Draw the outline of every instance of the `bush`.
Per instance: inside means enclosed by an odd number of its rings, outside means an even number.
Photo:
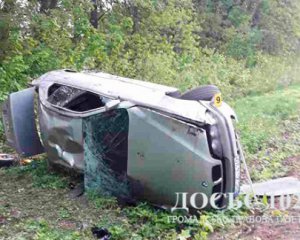
[[[234,1],[209,1],[205,3],[189,0],[180,1],[172,0],[167,2],[134,0],[129,3],[115,3],[109,8],[99,7],[104,15],[97,29],[90,24],[90,11],[94,8],[88,1],[64,0],[53,9],[48,9],[46,13],[38,11],[37,3],[33,2],[25,6],[8,2],[1,9],[0,28],[1,34],[0,43],[0,102],[11,92],[24,88],[30,80],[48,71],[61,68],[88,69],[95,69],[119,75],[175,86],[183,91],[204,84],[214,84],[220,87],[227,99],[265,92],[300,81],[298,75],[299,59],[292,54],[300,47],[296,43],[300,35],[300,26],[297,22],[300,16],[296,10],[300,8],[298,3],[287,4],[269,0],[251,1],[247,7]],[[273,50],[266,49],[264,45],[267,39],[274,39]],[[32,12],[31,17],[25,17],[28,11]],[[290,24],[286,27],[281,24],[285,21]],[[278,52],[285,57],[277,57]],[[275,19],[283,19],[280,23]]]

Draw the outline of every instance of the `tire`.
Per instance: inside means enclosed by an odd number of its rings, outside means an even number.
[[[194,100],[198,101],[200,100],[209,101],[213,98],[215,94],[220,93],[220,90],[214,85],[209,85],[205,86],[202,86],[191,90],[185,93],[180,96],[180,99],[189,100]]]

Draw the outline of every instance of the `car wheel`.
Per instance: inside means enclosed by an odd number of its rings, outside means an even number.
[[[200,100],[209,101],[213,98],[215,94],[220,93],[220,92],[219,88],[214,85],[208,85],[206,86],[202,86],[191,90],[185,93],[180,96],[180,99],[189,100],[195,100],[199,101]]]

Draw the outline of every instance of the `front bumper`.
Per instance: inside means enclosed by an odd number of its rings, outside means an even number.
[[[216,107],[212,104],[208,102],[201,103],[215,116],[217,123],[218,128],[220,132],[220,141],[222,145],[223,155],[222,159],[220,159],[222,163],[222,174],[223,172],[222,180],[223,178],[222,187],[222,193],[233,193],[236,197],[239,193],[240,189],[240,173],[241,161],[243,157],[241,146],[234,126],[234,121],[238,121],[235,113],[230,106],[223,102],[221,107]],[[223,204],[227,202],[223,200]]]

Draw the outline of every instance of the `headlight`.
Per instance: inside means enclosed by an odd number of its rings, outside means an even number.
[[[210,129],[209,133],[212,138],[217,138],[219,134],[218,129],[215,125],[214,125],[210,127]]]
[[[220,139],[220,133],[217,125],[217,121],[213,114],[209,111],[208,111],[206,117],[208,123],[210,123],[210,125],[207,125],[207,133],[209,146],[212,156],[218,159],[222,159],[223,157],[223,152],[222,145]]]

